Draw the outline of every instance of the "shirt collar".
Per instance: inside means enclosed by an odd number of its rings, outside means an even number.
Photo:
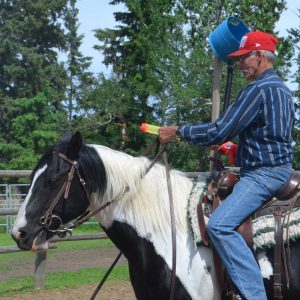
[[[276,72],[274,68],[270,68],[268,69],[259,75],[256,79],[256,80],[260,80],[265,78],[271,75],[276,75]]]

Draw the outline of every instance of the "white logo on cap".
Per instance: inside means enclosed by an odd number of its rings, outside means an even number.
[[[243,36],[242,40],[241,40],[239,48],[243,48],[244,47],[246,42],[248,38],[248,36]]]
[[[257,46],[255,47],[258,47],[262,45],[259,43],[254,44]]]

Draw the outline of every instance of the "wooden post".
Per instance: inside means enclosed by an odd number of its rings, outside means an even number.
[[[220,113],[220,97],[221,81],[222,65],[222,61],[215,55],[214,61],[215,63],[214,71],[213,76],[213,85],[212,104],[212,110],[211,121],[214,122],[218,117]],[[214,150],[210,150],[210,156],[214,157]],[[212,171],[213,166],[213,162],[210,162],[210,171]]]
[[[220,113],[220,98],[221,80],[222,66],[222,62],[215,54],[215,58],[214,60],[215,64],[213,76],[213,85],[212,104],[212,110],[211,121],[214,122],[218,117]]]
[[[1,179],[3,177],[16,178],[14,177],[20,178],[22,177],[29,178],[32,172],[32,170],[0,170],[0,175]]]
[[[0,216],[13,215],[17,215],[17,214],[19,210],[18,208],[0,208]]]
[[[35,288],[44,288],[45,286],[45,282],[46,272],[45,268],[46,264],[47,251],[39,251],[36,253],[35,266],[35,282],[34,284]]]

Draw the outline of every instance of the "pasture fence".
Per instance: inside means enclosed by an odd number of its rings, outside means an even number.
[[[4,230],[8,233],[11,231],[15,217],[14,216],[18,210],[21,204],[24,200],[28,191],[29,184],[9,184],[0,184],[0,230]],[[0,170],[0,178],[8,179],[11,178],[29,178],[32,172],[31,170]]]
[[[14,220],[23,201],[24,201],[29,188],[29,184],[0,184],[0,221],[1,219],[0,228],[4,226],[7,233],[11,232]],[[45,286],[46,271],[47,251],[39,251],[36,253],[34,273],[34,284],[35,288],[44,288]],[[68,236],[62,239],[57,237],[52,238],[49,242],[49,249],[55,249],[57,246],[57,242],[103,239],[107,238],[106,234],[102,232],[95,234],[80,234]],[[0,178],[15,178],[30,177],[31,171],[29,170],[0,170]],[[191,178],[196,178],[204,180],[209,176],[210,172],[187,172],[186,175]],[[0,246],[0,254],[19,252],[23,251],[16,246]],[[87,222],[90,224],[95,222]]]
[[[5,218],[0,218],[1,222],[0,225],[7,233],[11,232],[15,217],[14,218],[15,211],[19,211],[18,210],[25,198],[29,188],[29,184],[3,184],[0,188],[1,188],[0,201],[0,216],[5,214],[2,212],[6,212]]]
[[[16,216],[21,205],[24,200],[29,189],[29,184],[0,184],[0,229],[3,228],[8,233],[10,233]],[[45,287],[47,251],[38,251],[35,258],[34,279],[35,277],[34,284],[35,288],[41,288]],[[57,248],[57,242],[88,240],[102,239],[107,237],[105,233],[101,232],[96,234],[85,234],[68,236],[63,239],[57,238],[52,238],[49,242],[49,249],[53,249]],[[0,170],[0,178],[29,178],[31,174],[32,170]],[[0,246],[0,254],[13,253],[22,251],[16,246]],[[87,222],[90,224],[95,222]]]

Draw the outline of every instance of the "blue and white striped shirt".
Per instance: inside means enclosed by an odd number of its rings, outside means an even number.
[[[286,86],[282,81],[273,68],[264,72],[248,85],[240,92],[232,105],[213,123],[206,123],[182,126],[179,130],[183,138],[191,143],[205,146],[209,145],[220,144],[230,140],[236,136],[239,136],[239,146],[236,161],[236,165],[241,167],[268,166],[273,166],[287,163],[292,161],[292,138],[291,133],[295,120],[295,114],[291,91]]]

